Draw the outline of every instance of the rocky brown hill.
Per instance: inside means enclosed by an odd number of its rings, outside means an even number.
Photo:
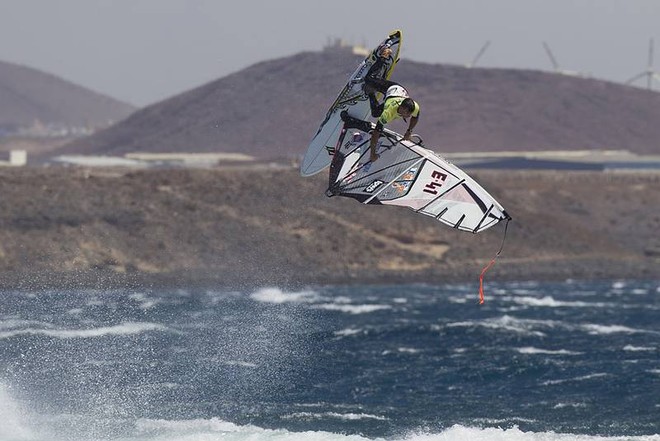
[[[0,168],[0,282],[6,287],[61,286],[65,284],[92,286],[163,283],[184,286],[200,284],[218,286],[274,285],[301,286],[320,283],[477,281],[480,270],[500,247],[503,231],[501,225],[476,235],[451,229],[429,218],[399,207],[364,206],[351,199],[323,196],[326,183],[322,174],[302,179],[296,169],[276,170],[269,168],[131,170],[127,169],[45,168]],[[649,277],[660,277],[660,173],[549,172],[529,171],[481,171],[472,173],[513,215],[502,256],[487,275],[487,281],[504,280]]]
[[[135,110],[133,106],[97,93],[47,73],[27,67],[0,61],[0,128],[11,131],[19,127],[30,127],[37,121],[41,124],[47,125],[51,124],[72,127],[105,127],[110,123],[123,119]]]
[[[609,82],[527,70],[469,68],[447,65],[421,63],[402,59],[392,78],[406,85],[423,107],[418,131],[431,149],[447,152],[514,150],[626,149],[639,153],[660,153],[660,94]],[[307,52],[284,58],[261,62],[238,72],[140,110],[123,122],[91,137],[78,140],[64,148],[60,153],[76,153],[118,155],[130,152],[241,152],[261,157],[294,156],[302,155],[327,109],[361,58],[348,51],[327,50],[322,52]]]

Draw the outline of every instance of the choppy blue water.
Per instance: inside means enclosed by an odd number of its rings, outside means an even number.
[[[475,285],[426,285],[325,287],[296,292],[267,288],[254,291],[190,290],[3,292],[0,310],[0,440],[350,440],[592,440],[611,439],[660,440],[660,282],[612,282],[520,283],[488,284],[486,305],[478,305]]]

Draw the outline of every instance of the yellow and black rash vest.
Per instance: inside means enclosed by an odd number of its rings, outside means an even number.
[[[398,108],[403,100],[410,97],[407,92],[401,85],[395,85],[388,88],[385,98],[383,111],[378,120],[379,125],[383,126],[396,119],[397,118],[402,117],[397,113]],[[420,105],[414,100],[415,107],[410,117],[419,117]]]

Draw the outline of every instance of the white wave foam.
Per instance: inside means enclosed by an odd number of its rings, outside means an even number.
[[[153,298],[149,297],[146,293],[133,293],[128,296],[130,300],[133,300],[139,303],[139,308],[145,310],[150,309],[156,306],[163,301],[159,300],[161,299]]]
[[[120,336],[124,336],[153,331],[162,331],[167,329],[165,326],[154,323],[138,323],[129,322],[114,326],[86,329],[73,330],[65,329],[33,329],[35,328],[22,329],[0,332],[0,339],[4,339],[22,335],[42,335],[61,339],[82,338],[93,338],[111,335]]]
[[[142,440],[175,441],[185,440],[190,441],[217,441],[221,440],[234,441],[328,441],[365,441],[369,439],[356,435],[343,435],[326,432],[315,431],[299,432],[290,432],[284,429],[265,429],[251,425],[241,426],[215,418],[205,420],[203,419],[180,421],[156,420],[141,419],[136,424],[137,436],[129,439]]]
[[[588,404],[584,403],[558,403],[552,407],[555,409],[570,408],[586,408]]]
[[[360,314],[369,313],[381,310],[393,309],[391,305],[373,304],[353,305],[345,304],[327,303],[325,304],[315,305],[314,308],[319,309],[334,311],[338,311],[347,313],[352,314]]]
[[[507,315],[502,316],[502,317],[476,321],[457,322],[448,324],[447,327],[483,327],[491,329],[507,331],[530,336],[545,337],[546,333],[533,329],[540,327],[553,328],[557,326],[557,322],[549,320],[542,320],[520,319]]]
[[[161,433],[167,431],[182,434],[188,432],[226,433],[247,432],[257,432],[264,433],[266,430],[253,426],[241,426],[215,418],[209,419],[201,419],[177,421],[166,420],[160,419],[156,420],[152,419],[138,419],[135,425],[138,432],[142,433],[155,431]]]
[[[266,429],[252,425],[239,425],[216,418],[187,420],[139,419],[130,423],[121,439],[125,441],[290,441],[384,441],[383,437],[371,439],[361,436],[310,430],[303,432],[294,432],[284,429]],[[475,428],[455,425],[438,433],[429,433],[425,430],[415,431],[403,436],[387,438],[391,441],[580,441],[660,441],[660,435],[606,437],[565,433],[545,432],[523,432],[516,426],[504,429],[499,427],[483,428]],[[8,426],[5,419],[0,427],[0,439],[10,441],[54,441],[76,439],[107,439],[104,435],[104,427],[99,426],[92,437],[85,436],[72,438],[71,427],[64,428],[62,422],[74,416],[69,415],[63,419],[58,417],[53,421],[39,421],[40,425],[39,433],[45,436],[36,435],[18,425]],[[334,419],[342,421],[364,420],[387,421],[386,417],[366,413],[314,412],[299,412],[281,417],[288,420],[300,419],[313,420]],[[506,424],[513,420],[528,421],[524,419],[512,418],[508,420],[486,420],[484,425],[497,425]],[[43,427],[43,423],[52,423],[47,427]]]
[[[610,376],[610,374],[604,373],[597,373],[593,374],[577,377],[565,379],[553,380],[548,380],[541,383],[541,385],[555,385],[564,383],[569,382],[573,382],[584,381],[596,378]]]
[[[317,413],[311,412],[297,412],[289,415],[282,416],[282,418],[289,419],[325,419],[329,418],[349,421],[369,419],[384,421],[388,420],[388,418],[376,415],[360,413],[348,413],[326,412]]]
[[[502,300],[507,300],[520,305],[538,307],[550,307],[554,308],[565,307],[597,307],[601,308],[610,307],[615,307],[616,305],[612,303],[596,302],[572,301],[562,301],[554,299],[552,296],[545,296],[540,298],[536,297],[524,296],[518,297],[510,296],[505,298]]]
[[[528,418],[518,417],[513,416],[505,419],[495,418],[476,418],[473,420],[481,426],[495,426],[500,427],[503,425],[508,426],[512,425],[512,422],[523,422],[533,424],[538,422],[537,420]]]
[[[466,304],[471,301],[473,301],[473,298],[466,296],[457,297],[459,296],[453,296],[448,299],[450,303],[459,304]]]
[[[660,441],[660,435],[634,436],[620,436],[610,437],[586,435],[569,434],[550,432],[525,432],[514,426],[508,429],[496,428],[473,428],[456,425],[438,434],[414,434],[405,438],[405,441],[462,441],[466,440],[473,441]]]
[[[361,329],[348,328],[340,330],[334,332],[334,335],[339,337],[343,337],[355,335],[362,333]]]
[[[278,288],[263,288],[249,295],[255,301],[266,303],[280,304],[289,303],[313,303],[318,301],[320,297],[317,293],[311,291],[291,292],[285,292]]]
[[[625,351],[636,352],[650,351],[654,351],[657,349],[653,347],[645,347],[629,345],[627,345],[623,347],[624,352]]]
[[[399,351],[397,352],[414,354],[421,352],[421,350],[420,349],[404,347],[400,347],[396,349]]]
[[[586,331],[590,334],[595,335],[606,335],[618,333],[625,333],[629,334],[638,333],[655,333],[657,332],[643,330],[632,328],[626,326],[618,325],[608,325],[588,324],[584,324],[580,327]]]
[[[31,430],[26,427],[26,412],[19,403],[18,403],[11,397],[6,385],[0,383],[0,439],[4,440],[21,441],[28,441],[33,439],[33,434]]]
[[[395,353],[403,353],[414,354],[419,353],[422,351],[419,349],[403,347],[400,347],[395,350],[397,351],[389,350],[385,350],[381,352],[381,355],[387,355]]]
[[[515,350],[522,354],[529,354],[533,355],[537,354],[552,355],[581,355],[582,352],[569,351],[564,349],[558,350],[551,350],[541,349],[533,347],[520,347]]]

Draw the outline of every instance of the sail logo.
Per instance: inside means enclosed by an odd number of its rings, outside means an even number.
[[[441,187],[444,183],[448,175],[439,171],[434,170],[431,175],[431,181],[426,184],[423,189],[424,192],[435,195],[438,193],[437,187]]]
[[[406,181],[402,182],[396,182],[392,184],[392,188],[396,191],[398,195],[402,195],[407,191],[410,186],[410,182]]]
[[[413,167],[404,174],[400,179],[406,181],[413,180],[416,174],[418,169],[415,167]]]
[[[374,191],[385,182],[380,180],[376,180],[366,187],[364,191],[368,193],[372,193]]]

